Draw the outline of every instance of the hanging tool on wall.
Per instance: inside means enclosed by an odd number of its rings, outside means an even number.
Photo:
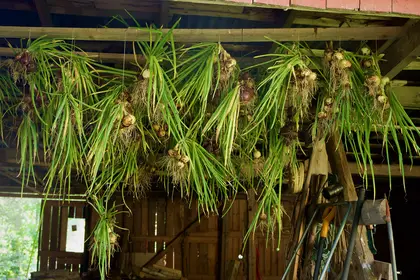
[[[388,234],[390,249],[391,258],[391,262],[393,278],[394,280],[398,279],[397,273],[398,275],[396,264],[396,258],[395,253],[394,240],[392,226],[391,220],[389,203],[387,201],[386,206],[386,221],[388,230]]]
[[[324,268],[322,271],[320,280],[321,278],[322,280],[326,273],[332,258],[334,252],[338,244],[341,235],[343,231],[348,218],[352,208],[351,202],[335,202],[337,203],[326,204],[320,205],[316,207],[306,228],[294,251],[282,277],[282,280],[285,280],[291,268],[295,258],[300,248],[303,244],[314,220],[318,213],[321,207],[325,206],[328,207],[332,206],[333,207],[343,206],[347,206],[347,210],[343,218],[343,220],[336,234],[336,237],[330,249],[330,253],[325,263]]]
[[[365,198],[365,187],[360,187],[359,190],[358,198],[355,210],[354,218],[353,219],[352,228],[350,236],[349,245],[348,244],[346,259],[344,264],[343,271],[341,278],[341,280],[347,280],[349,275],[350,267],[351,260],[353,256],[353,251],[356,240],[357,232],[359,225],[359,221],[361,214],[363,205]]]
[[[329,227],[332,220],[335,216],[336,210],[336,206],[330,206],[325,209],[323,215],[322,230],[321,228],[320,237],[318,243],[316,262],[314,273],[314,280],[317,280],[318,278],[321,266],[323,252],[324,250],[326,240],[328,236]]]

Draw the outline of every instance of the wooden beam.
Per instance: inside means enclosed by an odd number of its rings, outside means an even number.
[[[46,0],[33,0],[42,26],[53,26],[51,17],[48,5],[47,6]]]
[[[397,98],[401,104],[404,108],[419,109],[420,107],[420,87],[412,86],[394,86],[393,90]]]
[[[406,178],[420,178],[420,166],[416,166],[404,165],[404,174]],[[389,176],[389,172],[388,165],[386,164],[375,164],[374,167],[375,176],[381,176],[385,177]],[[391,176],[396,177],[401,177],[401,175],[400,168],[398,164],[393,164],[389,167],[391,172]],[[359,169],[357,163],[353,162],[349,162],[348,164],[350,172],[354,175],[358,175],[359,173]],[[369,167],[367,171],[369,175],[370,174],[371,174],[370,168]]]
[[[387,60],[380,64],[383,74],[391,79],[393,78],[413,61],[416,60],[417,56],[420,55],[420,21],[409,28],[402,37],[393,43],[386,51],[384,58]]]
[[[331,168],[334,174],[337,174],[339,182],[344,186],[343,196],[345,201],[356,201],[358,198],[347,159],[342,141],[340,141],[340,137],[338,132],[331,135],[326,145],[327,152]],[[369,249],[366,234],[366,228],[362,225],[359,229],[360,234],[356,240],[354,251],[352,258],[352,271],[350,272],[354,279],[365,280],[371,279],[372,272],[371,267],[374,261],[373,256]]]
[[[328,157],[333,174],[337,174],[339,181],[344,187],[343,193],[345,201],[357,201],[358,196],[354,187],[353,181],[343,144],[340,140],[338,133],[334,133],[332,136],[331,134],[326,146]]]
[[[388,39],[377,51],[377,53],[381,54],[385,52],[387,48],[388,48],[398,39],[396,38],[390,38],[392,39]],[[405,23],[401,32],[402,32],[401,36],[402,35],[412,26],[419,20],[412,19],[408,19],[406,23]]]
[[[343,41],[376,40],[385,40],[398,36],[402,27],[366,27],[364,28],[282,28],[252,29],[175,29],[173,32],[175,41],[180,42],[267,42],[268,38],[280,41]],[[143,29],[131,28],[124,29],[116,28],[64,28],[42,27],[10,27],[0,26],[0,37],[7,38],[37,38],[43,36],[50,38],[61,39],[68,39],[92,41],[146,41],[150,40],[150,35],[148,31]],[[167,32],[167,28],[162,31]]]

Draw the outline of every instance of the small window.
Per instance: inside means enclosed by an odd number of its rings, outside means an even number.
[[[81,218],[68,218],[67,229],[66,248],[66,252],[84,253],[85,225],[85,219]]]

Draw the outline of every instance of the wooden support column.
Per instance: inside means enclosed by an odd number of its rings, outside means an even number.
[[[225,279],[227,266],[226,268],[226,265],[227,248],[228,228],[229,214],[225,215],[226,216],[219,215],[218,220],[218,260],[219,258],[218,265],[218,271],[219,279]],[[219,212],[222,213],[223,209],[220,209]]]
[[[338,180],[344,187],[343,196],[346,201],[356,201],[358,197],[357,195],[349,166],[343,144],[340,140],[338,133],[334,133],[329,139],[326,146],[332,172],[338,176]],[[358,234],[355,245],[352,261],[351,274],[355,279],[362,280],[370,280],[373,275],[372,267],[374,260],[372,253],[370,251],[366,237],[366,228],[363,226],[359,226]]]
[[[251,234],[248,241],[248,280],[256,280],[256,269],[257,265],[256,260],[256,252],[254,235],[252,234]],[[255,196],[255,192],[251,190],[248,195],[248,228],[250,227],[251,223],[254,218],[255,214],[256,214],[257,204]]]
[[[396,41],[386,50],[385,55],[385,61],[382,62],[380,66],[381,66],[382,74],[392,79],[407,66],[413,61],[415,60],[420,53],[420,21],[418,21],[409,27],[401,38]]]

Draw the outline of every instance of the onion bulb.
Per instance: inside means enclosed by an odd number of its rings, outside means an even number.
[[[111,232],[110,234],[109,232],[109,236],[110,244],[112,245],[117,243],[117,235],[115,233]]]
[[[247,120],[250,121],[252,121],[253,118],[252,115],[248,114],[247,116]]]
[[[136,120],[136,119],[134,115],[129,114],[124,116],[122,122],[123,126],[128,127],[135,124]]]
[[[388,98],[386,97],[388,96],[380,95],[377,97],[378,102],[383,104],[386,103]]]
[[[312,71],[308,77],[308,80],[313,81],[315,81],[317,78],[317,74],[313,72]]]
[[[243,102],[249,102],[253,99],[254,95],[253,91],[251,90],[253,89],[243,88],[245,89],[241,90],[240,95],[240,101]]]
[[[333,99],[332,98],[328,98],[325,100],[325,104],[329,106],[333,104]]]
[[[390,81],[389,77],[385,77],[387,76],[383,77],[382,78],[380,82],[382,86],[384,86],[390,83]]]
[[[175,157],[177,153],[177,152],[172,149],[169,149],[168,152],[167,152],[170,157]]]
[[[149,69],[145,69],[142,73],[142,77],[145,79],[151,78],[150,77],[150,73]]]
[[[166,136],[166,131],[161,129],[161,131],[160,129],[157,133],[158,137],[162,137],[161,138]]]
[[[368,76],[367,81],[368,85],[374,86],[376,87],[380,85],[381,81],[381,80],[378,76],[374,75],[369,77]]]
[[[369,55],[371,51],[370,50],[368,47],[365,47],[361,48],[361,53],[364,55]]]
[[[255,159],[259,159],[261,156],[261,152],[259,150],[255,150],[253,154],[253,155]]]
[[[344,59],[344,55],[340,52],[335,52],[333,56],[333,57],[335,60],[340,61]]]
[[[187,164],[190,160],[190,158],[188,156],[184,155],[182,157],[181,155],[180,161],[184,163],[185,164]]]
[[[311,75],[312,71],[309,69],[305,69],[302,71],[302,75],[306,77],[309,77]]]
[[[330,106],[324,106],[324,108],[323,108],[325,112],[330,112],[332,110]]]
[[[259,220],[265,221],[267,219],[267,215],[263,212],[261,213],[259,218],[261,219]]]
[[[178,161],[177,163],[177,167],[181,169],[185,167],[185,165],[182,161]]]
[[[367,68],[369,68],[373,65],[372,64],[371,60],[364,60],[363,62],[363,66]]]
[[[161,130],[161,129],[160,125],[156,124],[155,124],[152,126],[154,131],[157,132],[160,130]]]
[[[329,52],[325,52],[324,57],[325,55],[325,59],[329,62],[332,61],[333,56],[333,52],[331,51],[327,51]]]
[[[343,69],[350,68],[352,65],[350,61],[343,59],[341,61],[340,59],[339,65],[341,69]]]
[[[327,113],[323,111],[322,111],[318,113],[318,118],[323,119],[325,119],[327,117]]]

